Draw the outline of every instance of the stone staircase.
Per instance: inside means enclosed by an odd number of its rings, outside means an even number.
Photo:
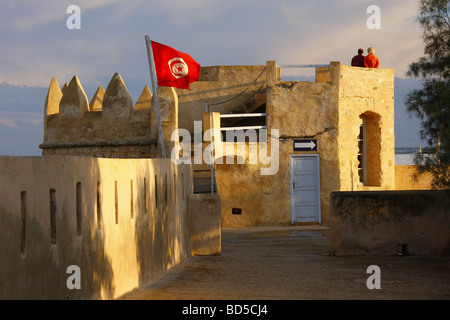
[[[204,164],[193,164],[193,171],[194,189],[194,193],[207,193],[211,194],[211,188],[212,190],[211,183],[212,179],[211,178],[211,166],[208,164],[202,163]],[[214,176],[213,180],[214,182],[213,191],[215,195],[217,192],[217,188],[214,171]]]
[[[217,194],[217,189],[214,170],[214,166],[211,168],[211,165],[206,163],[204,159],[203,159],[201,164],[196,164],[194,160],[194,155],[195,153],[194,148],[194,144],[192,141],[191,146],[191,161],[193,169],[194,194],[207,193],[211,194],[211,188],[212,180],[214,184],[213,189],[214,194]],[[209,142],[203,144],[202,151],[202,156],[205,147],[209,145]],[[210,178],[213,174],[213,180]],[[211,169],[214,171],[212,173]]]

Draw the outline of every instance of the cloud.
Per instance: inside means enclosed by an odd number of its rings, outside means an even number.
[[[32,85],[47,86],[52,76],[56,76],[59,82],[67,82],[76,74],[84,84],[99,84],[99,80],[118,72],[125,78],[130,77],[142,79],[142,85],[148,82],[148,69],[144,37],[147,33],[155,40],[171,45],[194,56],[203,65],[240,64],[264,64],[266,60],[276,60],[281,64],[311,64],[338,61],[348,64],[357,47],[375,46],[384,67],[394,68],[397,75],[404,75],[407,65],[421,55],[420,29],[413,22],[417,8],[407,0],[377,0],[381,10],[382,30],[370,30],[366,29],[367,7],[373,2],[362,0],[349,0],[337,1],[325,0],[302,2],[291,0],[275,1],[201,0],[181,1],[177,0],[155,1],[85,0],[77,2],[81,9],[81,30],[67,30],[65,22],[68,16],[65,9],[74,2],[49,0],[33,1],[20,0],[3,4],[0,13],[0,38],[2,45],[0,52],[0,80],[19,85]]]
[[[12,119],[8,119],[6,118],[0,117],[0,124],[5,125],[12,128],[16,128],[17,126]]]
[[[120,0],[98,0],[94,1],[88,0],[80,0],[75,2],[66,0],[61,1],[47,0],[33,1],[35,0],[20,0],[16,1],[10,1],[6,4],[2,4],[2,10],[0,15],[1,21],[0,28],[4,28],[9,27],[10,29],[29,30],[38,28],[44,24],[48,24],[57,21],[64,21],[71,15],[67,13],[67,8],[71,5],[75,4],[79,6],[83,14],[90,11],[112,5],[120,2]]]
[[[381,10],[381,30],[371,30],[367,28],[367,20],[371,14],[366,11],[371,2],[351,0],[327,2],[326,6],[317,6],[315,1],[307,4],[284,0],[281,6],[281,11],[286,21],[295,32],[291,33],[292,39],[290,43],[286,42],[279,59],[291,63],[307,64],[312,63],[327,63],[331,61],[339,61],[343,64],[349,64],[352,56],[356,54],[357,48],[361,47],[365,49],[370,46],[374,46],[384,68],[393,68],[398,76],[405,76],[408,65],[420,56],[421,51],[420,28],[414,21],[418,8],[408,0],[389,1],[385,0],[378,0],[377,4]]]
[[[163,1],[157,0],[149,0],[145,1],[127,1],[123,8],[128,16],[138,13],[142,13],[149,17],[160,18],[165,26],[171,25],[177,27],[187,27],[200,24],[206,22],[212,22],[219,17],[224,15],[231,10],[238,8],[246,7],[250,5],[258,5],[262,1],[250,0],[245,1],[233,0],[224,1],[222,0],[192,0],[188,1],[172,0],[167,0]],[[121,16],[124,16],[122,9]]]
[[[35,125],[41,125],[43,122],[42,113],[32,112],[12,111],[14,112],[6,111],[0,111],[0,124],[7,126],[11,128],[23,128],[30,124]]]

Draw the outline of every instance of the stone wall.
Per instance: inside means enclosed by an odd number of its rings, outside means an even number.
[[[335,255],[397,255],[399,250],[402,254],[413,255],[436,254],[450,254],[450,198],[447,191],[372,191],[368,192],[360,191],[358,192],[333,192],[331,196],[330,207],[331,222],[330,227],[330,254]]]
[[[191,221],[191,237],[192,255],[221,255],[221,204],[219,195],[215,194],[193,194],[190,201]]]
[[[291,219],[290,178],[290,155],[320,153],[320,168],[321,204],[322,224],[328,224],[328,211],[329,195],[331,191],[339,190],[338,133],[339,120],[338,107],[338,89],[336,84],[331,82],[281,82],[268,91],[268,102],[269,124],[270,128],[280,128],[280,169],[278,176],[280,187],[273,186],[279,193],[280,208],[285,213],[284,221],[288,223]],[[317,139],[317,151],[311,152],[305,152],[293,151],[294,139]]]
[[[393,80],[393,69],[370,69],[341,66],[339,62],[331,62],[329,67],[316,68],[316,82],[283,82],[276,78],[268,82],[266,93],[267,128],[269,135],[273,129],[279,130],[279,170],[273,175],[261,176],[262,163],[250,165],[248,155],[244,164],[216,165],[219,192],[222,202],[222,217],[224,226],[240,226],[274,224],[291,224],[291,216],[290,155],[318,153],[320,157],[321,224],[329,225],[329,204],[331,192],[343,190],[390,190],[395,188],[395,180]],[[359,127],[363,117],[368,119],[368,184],[361,184],[358,175],[358,141]],[[295,139],[317,139],[317,151],[309,152],[293,151],[293,144]],[[269,144],[259,143],[255,148],[270,148]],[[241,209],[241,215],[232,215],[233,208]],[[268,63],[268,73],[277,66]],[[245,148],[250,149],[252,145],[247,143]]]
[[[72,156],[89,156],[115,158],[150,158],[159,157],[158,148],[159,138],[156,118],[154,110],[153,96],[146,85],[134,106],[125,84],[117,72],[112,78],[105,91],[101,85],[89,102],[78,78],[74,76],[71,81],[60,89],[56,78],[52,78],[46,100],[44,112],[44,137],[43,142],[40,146],[43,155]],[[159,87],[158,95],[163,133],[165,141],[170,141],[171,134],[177,124],[178,102],[174,88]]]
[[[363,190],[395,190],[395,144],[394,121],[394,71],[390,69],[372,69],[335,65],[339,70],[339,152],[340,190],[344,191]],[[368,175],[368,181],[365,185],[359,181],[358,168],[359,162],[357,158],[358,150],[358,143],[357,138],[360,132],[359,125],[363,119],[367,121]]]
[[[0,262],[0,299],[114,299],[136,288],[150,283],[191,255],[190,219],[189,206],[192,189],[192,170],[190,165],[174,165],[170,159],[110,159],[75,157],[0,157],[0,251],[2,255]],[[72,272],[67,273],[67,268],[72,265],[79,266],[81,273],[81,289],[68,290],[66,282]]]
[[[210,66],[202,67],[199,80],[191,84],[191,90],[184,90],[176,89],[179,101],[179,127],[186,129],[192,133],[194,129],[194,121],[202,121],[207,101],[209,107],[208,112],[215,112],[226,113],[235,108],[243,106],[248,99],[253,97],[258,92],[265,92],[267,77],[268,76],[266,66],[262,65],[244,65],[242,66]],[[276,76],[281,80],[281,73],[279,68]],[[240,93],[247,89],[243,94]],[[237,96],[239,96],[235,99],[231,99]],[[224,103],[221,102],[228,101]]]
[[[422,174],[415,179],[414,175],[417,173],[417,166],[413,165],[395,165],[395,182],[396,190],[428,190],[432,189],[432,177],[431,173],[426,172]]]
[[[278,151],[279,160],[277,170],[274,174],[262,175],[260,169],[269,166],[260,163],[254,164],[249,163],[248,150],[252,148],[251,144],[246,144],[247,151],[245,164],[216,164],[218,188],[222,203],[223,226],[239,226],[281,224],[286,225],[291,223],[290,174],[290,155],[302,153],[293,150],[294,139],[317,139],[320,157],[322,191],[321,196],[323,223],[328,223],[328,203],[329,192],[339,189],[337,138],[338,117],[337,112],[337,86],[330,83],[302,82],[279,82],[267,88],[267,122],[269,138],[269,143],[259,143],[252,147],[259,152],[262,147],[264,154],[275,156],[275,150]],[[276,146],[270,142],[270,135],[273,128],[279,131],[279,142]],[[233,208],[242,209],[239,215],[233,214]],[[318,153],[316,152],[302,152],[306,153]]]

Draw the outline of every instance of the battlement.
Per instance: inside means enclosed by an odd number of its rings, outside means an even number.
[[[44,109],[44,141],[39,147],[43,150],[41,155],[71,155],[119,158],[152,158],[157,157],[158,135],[157,123],[153,111],[153,96],[149,89],[146,85],[134,106],[126,85],[119,74],[115,73],[105,90],[101,84],[90,101],[89,101],[78,78],[74,76],[69,84],[65,84],[61,89],[55,77],[51,79]],[[174,122],[172,114],[178,103],[177,96],[173,88],[160,87],[158,91],[162,125]]]

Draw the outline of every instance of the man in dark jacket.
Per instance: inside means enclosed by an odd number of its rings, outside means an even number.
[[[364,67],[364,62],[363,49],[361,48],[359,49],[358,50],[358,55],[357,55],[353,57],[351,62],[351,66],[362,67]]]

